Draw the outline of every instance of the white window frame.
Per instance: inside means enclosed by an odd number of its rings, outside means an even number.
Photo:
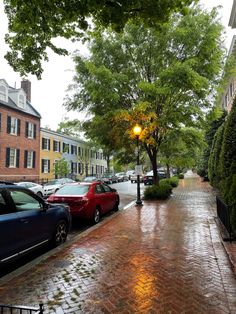
[[[9,161],[9,168],[16,168],[16,162],[17,154],[17,150],[13,148],[10,148]]]
[[[41,148],[44,150],[49,150],[49,143],[50,139],[48,138],[43,137],[44,141],[45,139],[46,146],[45,144],[46,148]]]
[[[23,94],[19,94],[18,99],[18,103],[19,107],[24,108],[25,108],[26,98]]]
[[[28,168],[32,169],[33,167],[33,151],[28,151],[27,158],[27,168]]]
[[[53,152],[60,152],[60,141],[56,140],[54,140],[55,146],[55,151]]]
[[[14,117],[11,117],[11,123],[10,134],[15,135],[17,135],[18,123],[18,119]]]
[[[4,85],[0,84],[0,100],[7,102],[7,89]]]
[[[34,124],[30,122],[28,124],[28,138],[29,138],[33,139],[34,137]]]
[[[43,167],[43,173],[49,173],[48,164],[49,159],[43,159],[43,164],[44,162]]]

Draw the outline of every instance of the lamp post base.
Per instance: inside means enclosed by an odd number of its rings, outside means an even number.
[[[141,200],[136,200],[136,205],[140,206],[144,204],[142,202]]]

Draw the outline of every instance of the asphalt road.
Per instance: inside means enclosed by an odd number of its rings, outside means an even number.
[[[120,203],[119,210],[125,210],[128,205],[136,200],[137,192],[137,183],[132,183],[129,181],[121,182],[109,185],[116,189],[120,196]],[[33,260],[34,259],[50,250],[50,247],[44,247],[37,250],[18,260],[8,264],[1,268],[0,269],[0,278]],[[76,235],[88,229],[92,225],[84,221],[74,221],[69,235],[67,241],[70,241]],[[103,220],[111,216],[115,212],[111,212],[102,217]],[[141,183],[140,187],[141,195],[143,190],[143,183]]]

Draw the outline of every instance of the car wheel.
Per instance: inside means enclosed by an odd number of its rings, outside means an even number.
[[[39,197],[43,198],[43,194],[39,191],[36,193]]]
[[[52,241],[54,246],[57,246],[65,242],[67,237],[68,231],[68,225],[66,221],[64,220],[60,220],[62,221],[59,221],[56,227],[53,237]]]
[[[96,207],[93,215],[93,223],[96,224],[100,221],[100,211],[98,207]]]
[[[116,212],[119,210],[119,201],[117,200],[116,202],[113,210]]]

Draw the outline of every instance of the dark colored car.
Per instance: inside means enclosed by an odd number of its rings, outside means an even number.
[[[47,203],[40,197],[30,190],[13,184],[4,184],[0,182],[0,264],[14,259],[28,252],[48,243],[51,243],[56,246],[66,241],[67,235],[70,228],[71,218],[68,207],[58,204],[53,205]]]
[[[152,185],[153,183],[153,170],[148,172],[147,172],[143,178],[143,181],[144,185]],[[159,179],[163,179],[166,178],[166,174],[165,171],[161,170],[158,170],[157,172]]]
[[[101,181],[107,184],[117,183],[118,181],[118,177],[116,175],[112,174],[105,174],[101,177]]]
[[[65,203],[69,205],[72,217],[77,217],[87,219],[94,223],[98,223],[102,215],[111,210],[118,211],[120,199],[118,194],[116,190],[101,182],[80,182],[82,183],[77,183],[65,185],[54,194],[48,198],[48,202],[53,203]]]
[[[116,176],[118,180],[118,182],[122,182],[130,180],[129,179],[129,178],[126,174],[125,172],[119,172],[121,173],[116,173]]]

